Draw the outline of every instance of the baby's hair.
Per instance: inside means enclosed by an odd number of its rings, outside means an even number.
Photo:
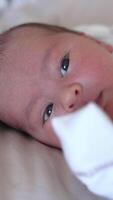
[[[2,62],[4,57],[5,47],[6,40],[4,36],[4,34],[0,34],[0,67],[1,69]]]
[[[41,23],[26,23],[24,24],[23,24],[16,26],[13,27],[4,32],[3,34],[6,34],[4,35],[11,33],[13,31],[24,28],[30,28],[28,27],[34,28],[32,27],[38,28],[44,30],[52,31],[57,33],[66,32],[74,33],[75,35],[75,33],[79,35],[84,34],[81,32],[72,30],[68,28],[61,26],[47,24]]]

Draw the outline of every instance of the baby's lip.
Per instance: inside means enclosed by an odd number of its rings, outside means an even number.
[[[104,99],[103,92],[104,91],[101,91],[98,96],[96,100],[97,105],[98,105],[103,109],[105,110],[106,103]]]

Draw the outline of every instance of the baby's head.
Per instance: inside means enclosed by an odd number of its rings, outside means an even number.
[[[51,125],[51,119],[55,116],[64,115],[74,111],[84,105],[91,101],[96,101],[113,119],[113,62],[112,47],[104,44],[88,37],[83,34],[67,30],[68,29],[48,25],[34,24],[29,24],[25,25],[22,25],[12,29],[1,35],[0,40],[0,64],[1,68],[0,73],[0,92],[1,96],[0,103],[0,119],[4,122],[16,128],[23,130],[27,132],[40,141],[47,144],[55,146],[60,146],[59,142],[53,132]]]

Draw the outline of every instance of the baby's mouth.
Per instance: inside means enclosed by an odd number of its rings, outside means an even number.
[[[104,110],[105,110],[106,102],[103,94],[103,90],[102,92],[100,92],[96,100],[97,105],[99,106]]]

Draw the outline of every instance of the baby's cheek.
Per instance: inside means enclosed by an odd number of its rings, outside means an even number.
[[[60,142],[55,133],[52,127],[50,122],[47,122],[47,125],[45,125],[44,130],[43,138],[42,138],[45,142],[46,143],[52,146],[54,146],[60,148],[61,144],[60,146]]]

